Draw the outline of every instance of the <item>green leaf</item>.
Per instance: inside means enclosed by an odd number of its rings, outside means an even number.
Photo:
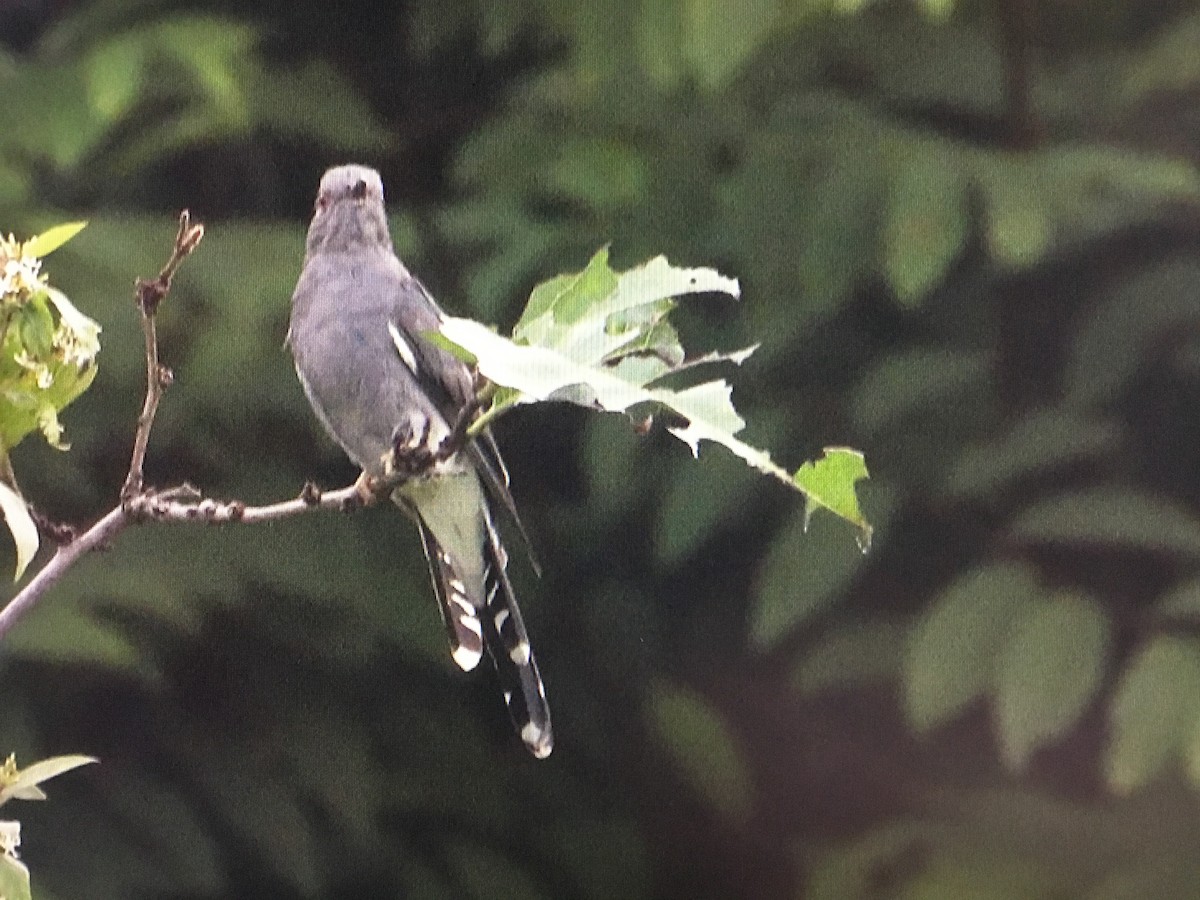
[[[1138,652],[1121,677],[1109,714],[1111,735],[1104,762],[1105,778],[1110,788],[1120,794],[1127,794],[1149,783],[1192,737],[1200,712],[1200,645],[1195,640],[1169,636],[1160,636],[1153,639]],[[1200,781],[1193,767],[1193,781]]]
[[[1040,544],[1095,545],[1115,550],[1164,553],[1191,558],[1200,557],[1200,524],[1189,511],[1162,498],[1142,491],[1107,486],[1082,491],[1065,493],[1040,501],[1020,514],[1010,528],[1012,537],[1019,542]]]
[[[0,805],[11,799],[37,800],[46,799],[38,785],[48,780],[78,767],[98,762],[96,758],[79,755],[66,755],[42,760],[12,774],[7,771],[0,772]]]
[[[23,254],[39,258],[48,255],[69,241],[87,226],[87,221],[76,221],[55,226],[25,242],[22,246]]]
[[[967,236],[966,180],[954,164],[949,154],[929,151],[904,155],[890,186],[883,237],[884,271],[900,302],[912,307],[941,280],[950,266],[963,250]]]
[[[1001,264],[1015,268],[1023,268],[1033,265],[1045,255],[1053,238],[1053,223],[1045,206],[1045,197],[1040,185],[1026,168],[1014,166],[1006,157],[994,167],[985,169],[980,180],[986,199],[986,236],[990,252]]]
[[[1055,406],[1033,412],[990,440],[969,447],[958,457],[946,479],[946,492],[955,499],[995,497],[1017,480],[1085,459],[1096,458],[1113,451],[1119,438],[1119,430],[1114,423],[1093,420]]]
[[[39,536],[37,528],[31,517],[26,503],[22,497],[6,483],[0,481],[0,507],[13,539],[16,550],[16,563],[14,581],[19,580],[36,554],[39,547]]]
[[[1066,733],[1080,718],[1095,695],[1105,669],[1110,643],[1108,616],[1093,601],[1075,595],[1059,595],[1040,605],[1028,616],[1001,657],[996,688],[996,718],[1004,759],[1011,768],[1021,770],[1038,748]]]
[[[882,622],[866,622],[853,624],[830,631],[825,631],[814,645],[805,649],[791,673],[792,684],[803,694],[814,695],[837,691],[847,691],[894,680],[903,666],[904,633],[900,625]]]
[[[968,573],[949,585],[933,602],[914,627],[908,641],[903,680],[905,711],[909,722],[916,731],[927,731],[960,712],[970,703],[984,694],[994,682],[999,655],[1040,594],[1034,571],[1026,565],[1005,563],[988,565]]]
[[[17,859],[13,855],[7,853],[0,855],[0,896],[6,900],[31,900],[30,878],[28,869]],[[1,826],[16,823],[0,823]]]
[[[855,394],[852,415],[857,428],[868,435],[876,435],[885,428],[895,428],[907,425],[910,418],[921,415],[930,408],[944,408],[953,400],[989,383],[993,353],[982,351],[963,351],[940,348],[917,348],[891,354],[867,372]]]
[[[859,508],[855,486],[857,482],[869,476],[862,452],[842,447],[828,447],[823,450],[821,458],[804,463],[793,477],[794,484],[806,494],[806,518],[817,508],[824,508],[860,528],[859,544],[864,551],[870,547],[872,529]],[[763,453],[764,464],[755,466],[769,472],[765,465],[769,461]]]
[[[694,789],[717,810],[733,822],[740,823],[749,819],[755,802],[753,781],[735,737],[717,710],[699,692],[659,679],[649,690],[646,713],[659,738]]]
[[[1200,621],[1200,579],[1195,578],[1185,580],[1175,585],[1155,603],[1155,615],[1168,620],[1182,620],[1192,622]]]
[[[810,526],[807,510],[798,512],[787,525],[776,534],[762,566],[751,619],[751,638],[759,648],[768,648],[796,628],[824,610],[837,600],[862,566],[864,557],[845,537],[841,530],[821,521]]]

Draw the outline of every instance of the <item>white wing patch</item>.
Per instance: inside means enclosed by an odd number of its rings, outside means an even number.
[[[397,350],[402,360],[409,369],[414,375],[418,375],[418,364],[416,356],[411,346],[394,323],[388,322],[388,329]]]

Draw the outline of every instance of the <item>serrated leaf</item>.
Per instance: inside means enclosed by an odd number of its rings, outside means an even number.
[[[1112,790],[1123,795],[1148,784],[1191,738],[1200,712],[1200,645],[1195,640],[1160,635],[1140,650],[1123,673],[1109,712],[1111,735],[1104,762],[1105,778]]]
[[[23,243],[22,250],[24,254],[39,258],[48,255],[69,241],[87,226],[87,221],[76,221],[55,226]]]
[[[556,279],[534,290],[534,314],[524,315],[518,341],[537,344],[515,343],[470,320],[446,316],[441,325],[441,334],[477,359],[479,372],[496,385],[517,392],[494,401],[489,411],[495,417],[509,404],[562,401],[611,412],[626,412],[642,404],[667,407],[685,420],[667,427],[697,455],[702,440],[721,444],[751,466],[805,493],[809,510],[824,507],[858,526],[863,547],[869,544],[870,528],[858,507],[853,483],[867,476],[862,454],[843,448],[828,448],[823,459],[805,465],[794,475],[773,462],[767,453],[735,438],[745,424],[732,404],[730,384],[717,379],[676,390],[661,386],[665,372],[623,369],[605,364],[614,351],[638,339],[638,327],[659,327],[663,320],[654,316],[625,315],[631,310],[644,310],[668,298],[690,293],[720,291],[737,295],[738,283],[710,269],[678,269],[660,257],[620,275],[613,290],[601,297],[610,282],[605,250],[600,252],[580,275]],[[728,361],[743,362],[751,351],[723,355]],[[701,360],[707,364],[723,357],[710,354]],[[653,385],[640,380],[652,375]]]
[[[823,450],[821,459],[804,463],[791,479],[806,495],[806,516],[810,516],[817,507],[827,509],[860,529],[859,544],[864,551],[870,548],[872,529],[859,509],[855,484],[869,477],[864,457],[859,451],[842,447],[828,447]],[[764,455],[763,465],[755,466],[769,472],[765,465],[770,462]]]
[[[24,499],[6,483],[0,481],[0,509],[3,513],[6,524],[12,536],[16,551],[16,563],[14,581],[19,580],[36,554],[39,547],[39,536],[37,528],[31,517]]]
[[[651,725],[693,788],[715,808],[733,822],[745,822],[755,806],[753,781],[735,737],[718,711],[698,692],[660,679],[650,688],[646,711]]]
[[[1036,608],[1023,622],[1001,657],[996,686],[996,720],[1004,759],[1011,768],[1021,770],[1036,750],[1065,733],[1076,723],[1094,697],[1106,665],[1110,641],[1108,616],[1092,601],[1075,595],[1059,595]]]
[[[1083,491],[1065,493],[1040,501],[1020,514],[1009,529],[1012,537],[1019,542],[1104,546],[1115,550],[1165,553],[1192,558],[1200,557],[1200,523],[1189,511],[1162,498],[1145,492],[1117,487],[1101,487]]]
[[[18,771],[14,778],[7,778],[0,782],[0,805],[10,799],[46,799],[38,787],[41,783],[78,767],[98,762],[97,758],[80,755],[66,755],[42,760]]]
[[[1008,563],[989,565],[966,574],[948,586],[933,602],[911,631],[905,657],[903,683],[905,710],[909,722],[916,731],[928,731],[963,710],[967,705],[984,694],[995,681],[998,658],[1040,594],[1034,572],[1027,566]]]

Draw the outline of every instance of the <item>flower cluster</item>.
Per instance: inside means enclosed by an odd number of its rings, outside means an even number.
[[[46,287],[46,277],[40,273],[41,259],[25,252],[25,245],[10,234],[6,239],[0,234],[0,303],[23,303]]]

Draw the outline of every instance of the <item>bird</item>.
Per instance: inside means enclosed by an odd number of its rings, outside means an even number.
[[[536,759],[551,755],[553,735],[546,693],[507,569],[508,557],[497,526],[497,512],[504,512],[520,528],[504,462],[489,430],[471,438],[462,425],[477,408],[475,374],[467,364],[430,340],[445,316],[429,292],[396,255],[387,222],[382,178],[374,168],[353,164],[330,168],[321,178],[299,278],[292,299],[287,339],[298,377],[318,421],[366,477],[406,476],[390,496],[417,524],[454,662],[464,671],[474,670],[486,653],[493,662],[516,733]]]

